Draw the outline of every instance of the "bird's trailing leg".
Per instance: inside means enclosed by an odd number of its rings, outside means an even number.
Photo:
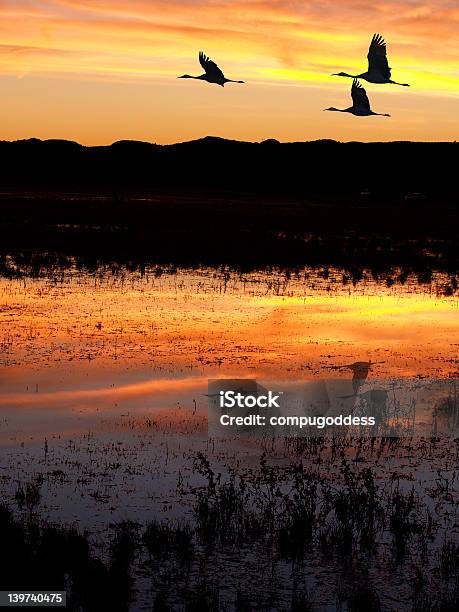
[[[392,80],[390,80],[389,83],[391,84],[395,84],[401,86],[410,87],[410,85],[406,83],[402,84],[404,83],[399,83]]]

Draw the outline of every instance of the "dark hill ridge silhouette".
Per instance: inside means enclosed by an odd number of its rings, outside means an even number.
[[[103,189],[107,190],[178,189],[233,192],[239,193],[292,195],[296,197],[355,195],[367,189],[375,195],[401,197],[409,193],[424,193],[431,197],[457,197],[456,171],[459,159],[459,144],[453,143],[391,142],[360,143],[356,142],[341,143],[332,140],[280,143],[271,139],[260,143],[244,142],[214,137],[206,137],[198,140],[168,145],[126,140],[103,146],[87,147],[72,141],[34,139],[0,143],[0,159],[2,166],[0,188],[17,190],[30,189],[60,190]]]
[[[71,141],[35,139],[0,143],[0,274],[4,254],[16,254],[21,262],[45,262],[50,254],[77,256],[79,262],[171,263],[175,265],[222,264],[251,269],[274,265],[292,268],[304,265],[342,265],[358,278],[362,268],[390,271],[394,266],[416,271],[427,279],[432,268],[458,273],[458,189],[456,176],[459,148],[457,143],[424,143],[402,142],[380,143],[341,143],[332,140],[286,143],[271,140],[255,143],[210,137],[169,145],[123,140],[107,146],[87,147]]]

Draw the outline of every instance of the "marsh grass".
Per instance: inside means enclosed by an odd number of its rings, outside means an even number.
[[[445,539],[439,554],[440,562],[440,570],[443,577],[447,579],[455,577],[459,577],[459,544]]]
[[[26,521],[15,518],[12,512],[4,506],[0,506],[0,538],[4,553],[0,558],[0,572],[2,584],[11,589],[21,590],[25,589],[42,590],[44,585],[51,589],[66,590],[68,594],[68,607],[72,610],[100,611],[108,608],[121,611],[128,609],[131,596],[131,584],[130,571],[132,559],[132,546],[126,544],[126,527],[117,528],[111,548],[109,563],[104,562],[91,551],[88,537],[75,529],[41,523],[36,518]]]
[[[382,609],[380,597],[377,590],[369,578],[368,574],[359,575],[352,572],[348,573],[344,572],[338,581],[336,592],[337,598],[336,610],[350,612],[378,612]]]
[[[446,583],[431,576],[421,569],[417,567],[413,583],[412,612],[455,612],[459,607],[459,578],[457,575],[453,582]]]
[[[276,610],[298,612],[328,608],[345,611],[400,609],[439,612],[453,610],[458,602],[459,566],[459,545],[448,538],[435,550],[438,526],[423,498],[395,473],[392,478],[378,479],[375,467],[361,462],[364,457],[380,458],[396,452],[412,453],[409,441],[399,450],[401,443],[388,440],[366,441],[354,449],[354,460],[347,459],[345,440],[304,442],[303,457],[299,457],[299,447],[285,446],[294,455],[280,463],[265,450],[257,463],[224,470],[215,467],[215,456],[196,453],[192,465],[200,483],[187,488],[182,478],[180,494],[192,503],[186,520],[153,519],[144,524],[127,521],[108,526],[105,553],[95,549],[89,535],[40,521],[40,499],[31,483],[19,486],[16,495],[19,518],[4,506],[0,510],[0,537],[11,554],[3,562],[3,579],[16,588],[47,585],[68,590],[70,610],[135,610],[138,596],[149,599],[152,610],[227,611]],[[403,596],[392,585],[394,573],[403,577],[407,591]],[[434,442],[426,441],[419,454],[431,452]],[[322,470],[328,456],[330,472]],[[314,456],[316,463],[304,460]],[[431,493],[443,498],[436,489]]]
[[[393,539],[393,543],[396,557],[398,561],[406,554],[407,546],[410,539],[417,535],[421,549],[425,548],[428,540],[431,539],[433,530],[432,518],[428,509],[424,507],[417,493],[412,489],[407,493],[403,493],[398,485],[391,493],[389,500],[389,524]]]

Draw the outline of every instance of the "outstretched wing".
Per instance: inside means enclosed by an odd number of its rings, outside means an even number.
[[[369,49],[367,57],[368,59],[368,73],[378,73],[389,80],[391,77],[391,70],[388,64],[386,44],[382,36],[378,34],[374,34]]]
[[[208,76],[211,76],[216,78],[220,78],[224,79],[225,78],[223,73],[220,69],[215,62],[214,62],[201,51],[199,53],[199,60],[201,65],[205,71]]]
[[[354,79],[352,85],[351,94],[353,102],[353,106],[356,108],[363,108],[367,110],[371,110],[369,100],[366,91],[357,79]]]

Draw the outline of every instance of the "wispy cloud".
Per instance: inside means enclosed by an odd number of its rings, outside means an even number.
[[[430,88],[432,79],[423,79],[426,70],[438,75],[438,87],[459,87],[459,77],[455,68],[459,61],[459,8],[447,0],[432,0],[428,3],[412,0],[404,0],[370,3],[354,0],[306,2],[275,0],[118,0],[50,0],[39,2],[1,2],[0,7],[0,32],[4,44],[13,48],[28,48],[29,71],[43,73],[63,70],[77,75],[88,72],[127,75],[131,66],[133,76],[143,72],[145,58],[149,60],[148,76],[174,74],[182,69],[185,60],[191,65],[197,51],[204,48],[232,71],[242,67],[246,78],[267,78],[270,68],[274,80],[302,79],[322,82],[320,70],[333,68],[364,69],[368,41],[374,30],[387,36],[394,70],[418,77],[420,86]],[[14,73],[14,62],[0,57],[0,70]],[[67,52],[67,61],[54,62],[53,56],[62,58]],[[21,60],[17,70],[25,69]]]
[[[113,134],[120,136],[121,126],[108,85],[118,86],[116,104],[125,99],[123,111],[131,120],[122,136],[131,136],[134,121],[139,124],[137,135],[147,138],[143,125],[153,125],[164,141],[200,136],[218,128],[220,134],[235,136],[235,126],[239,136],[295,138],[299,128],[307,135],[314,131],[305,118],[313,117],[315,135],[358,138],[440,137],[439,126],[448,137],[459,137],[451,132],[451,123],[457,120],[439,113],[437,101],[443,98],[448,109],[454,109],[459,95],[459,5],[452,0],[381,0],[372,3],[359,0],[23,0],[0,0],[0,78],[10,79],[10,124],[17,113],[18,129],[2,133],[25,135],[24,112],[34,127],[33,116],[22,97],[16,104],[12,98],[27,86],[33,91],[47,91],[49,97],[34,108],[39,126],[50,125],[42,134],[54,134],[61,124],[57,124],[58,113],[62,111],[61,122],[74,139],[80,135],[63,110],[76,103],[87,141]],[[314,114],[329,93],[347,96],[349,83],[330,74],[337,71],[358,72],[366,70],[368,45],[374,32],[380,32],[387,40],[390,63],[396,80],[414,85],[409,91],[411,110],[384,125],[359,121],[347,124],[343,117],[327,117],[326,126],[339,126],[339,130],[324,131],[325,119]],[[246,80],[245,88],[219,90],[196,83],[178,84],[175,77],[182,73],[199,74],[201,70],[196,56],[201,49],[218,62],[229,77]],[[145,107],[141,114],[129,112],[135,102],[132,87],[155,87],[155,100],[163,100],[164,106]],[[404,92],[390,87],[370,87],[372,100],[384,95],[395,100]],[[76,86],[51,117],[48,109],[51,86],[56,100],[63,100],[72,80]],[[278,86],[308,86],[308,94],[294,100]],[[282,100],[290,110],[290,119],[275,106],[269,100]],[[188,93],[186,120],[180,123],[184,103],[177,91]],[[22,88],[11,88],[15,76],[31,78],[21,81]],[[110,126],[105,116],[111,107],[114,119]],[[413,109],[412,98],[417,96],[418,106]],[[208,111],[212,99],[215,117]],[[85,101],[92,91],[91,106]],[[271,99],[265,92],[271,87]]]

